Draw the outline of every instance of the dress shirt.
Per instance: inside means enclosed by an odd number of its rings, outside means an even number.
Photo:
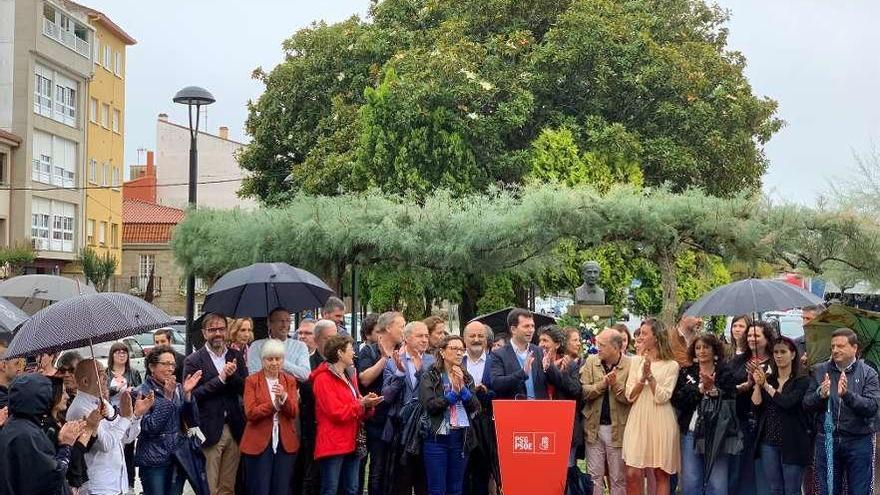
[[[94,495],[115,495],[128,492],[128,480],[124,454],[124,445],[133,442],[140,432],[140,418],[129,419],[119,415],[112,421],[105,419],[101,420],[98,426],[96,440],[90,449],[84,454],[89,480],[85,487],[87,493]],[[67,421],[83,419],[97,407],[99,398],[80,390],[69,407],[66,416]],[[112,406],[104,400],[106,406],[112,410]]]
[[[308,380],[311,370],[308,348],[303,342],[289,338],[283,341],[285,348],[285,356],[282,369],[295,377],[300,381],[304,381]],[[248,352],[249,353],[247,365],[249,374],[253,374],[262,370],[262,347],[268,339],[261,339],[252,343]]]
[[[406,372],[400,371],[395,364],[391,361],[388,362],[393,368],[396,377],[405,377],[409,380],[411,388],[415,388],[417,384],[416,374],[418,370],[416,370],[415,365],[411,356],[408,352],[405,352],[399,356]],[[424,367],[425,353],[422,356],[422,363]]]
[[[525,364],[529,354],[530,350],[529,346],[527,344],[524,351],[520,351],[516,345],[513,345],[513,349],[521,366],[525,367]],[[530,372],[525,382],[527,393],[527,399],[535,399],[535,394],[534,383],[531,372]],[[541,366],[542,364],[533,362],[532,366],[536,365]]]
[[[467,370],[473,379],[474,381],[474,386],[481,386],[487,360],[487,353],[484,351],[478,359],[474,360],[468,355],[466,362]]]
[[[221,382],[225,383],[224,373],[224,369],[226,364],[226,356],[227,350],[225,346],[224,346],[222,351],[219,355],[214,353],[210,346],[206,343],[205,347],[215,367],[221,381]]]

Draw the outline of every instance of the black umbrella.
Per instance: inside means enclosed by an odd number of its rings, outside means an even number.
[[[220,278],[207,293],[202,311],[237,317],[267,317],[272,310],[280,307],[292,312],[297,312],[311,308],[321,307],[334,292],[319,278],[310,272],[282,263],[258,263],[231,271]]]
[[[821,298],[801,288],[780,280],[758,279],[746,279],[715,288],[692,305],[684,314],[691,316],[711,316],[720,315],[733,316],[777,310],[785,310],[824,303]]]
[[[509,334],[510,330],[507,323],[507,316],[515,307],[508,307],[500,310],[475,317],[472,321],[478,321],[490,327],[495,334],[502,333]],[[556,319],[552,317],[539,313],[533,313],[535,327],[539,329],[544,326],[556,323]]]
[[[56,303],[36,313],[19,327],[5,354],[6,358],[34,355],[93,345],[97,343],[110,341],[172,325],[176,322],[162,310],[137,297],[121,293],[94,293],[70,298]]]

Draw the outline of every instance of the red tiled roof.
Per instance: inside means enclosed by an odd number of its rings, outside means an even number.
[[[123,224],[170,224],[175,225],[183,220],[185,215],[184,210],[142,201],[141,200],[123,200]]]
[[[164,244],[170,242],[175,224],[150,224],[146,223],[142,224],[137,223],[133,224],[127,224],[123,223],[123,244],[133,243],[144,244]]]
[[[123,243],[151,243],[164,244],[170,241],[174,227],[184,219],[185,214],[184,210],[146,202],[138,200],[126,199],[123,203]]]

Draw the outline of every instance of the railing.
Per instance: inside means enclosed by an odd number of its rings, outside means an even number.
[[[138,276],[130,276],[130,287],[129,292],[138,295],[143,295],[146,293],[150,278]],[[158,276],[153,276],[153,292],[154,296],[158,296],[161,294],[162,286],[162,277]]]
[[[91,58],[91,48],[90,43],[77,37],[74,33],[61,29],[57,24],[44,16],[43,21],[43,33],[47,36],[57,41],[87,58]]]

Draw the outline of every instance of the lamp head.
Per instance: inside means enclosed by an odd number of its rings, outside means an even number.
[[[208,105],[214,103],[215,99],[212,94],[203,88],[193,86],[189,86],[179,90],[173,98],[173,102],[190,106],[195,105],[195,106]]]

